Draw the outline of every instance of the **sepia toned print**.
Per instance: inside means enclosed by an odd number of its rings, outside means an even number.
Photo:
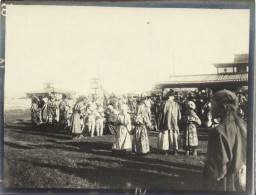
[[[246,192],[246,171],[248,167],[248,123],[251,117],[248,109],[250,89],[249,83],[250,59],[249,37],[250,33],[250,9],[170,8],[104,6],[23,5],[7,3],[5,13],[6,20],[5,55],[4,122],[4,189],[70,189],[99,190],[122,189],[124,193],[148,194],[152,190],[236,191]]]

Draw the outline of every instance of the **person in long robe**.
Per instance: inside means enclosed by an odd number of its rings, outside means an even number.
[[[40,123],[40,109],[38,107],[39,100],[35,95],[32,99],[31,106],[30,111],[31,109],[31,120],[33,124],[39,125]]]
[[[153,129],[148,113],[148,108],[145,103],[145,101],[142,101],[138,106],[137,112],[136,114],[134,124],[135,122],[135,132],[133,140],[134,148],[135,153],[138,155],[147,155],[150,151],[149,142],[148,137],[147,128]]]
[[[132,144],[130,134],[129,132],[131,131],[131,119],[129,114],[128,113],[128,106],[124,104],[120,107],[120,112],[117,119],[115,123],[116,128],[116,132],[114,138],[114,142],[112,147],[112,151],[114,155],[117,155],[131,153],[132,149]]]
[[[55,103],[55,99],[51,96],[53,95],[50,95],[48,100],[47,103],[47,120],[48,124],[55,124],[56,110]]]
[[[201,121],[197,115],[194,111],[196,108],[195,103],[191,101],[188,101],[187,104],[187,111],[184,118],[185,118],[186,126],[184,133],[184,139],[186,154],[188,155],[190,154],[190,150],[192,150],[194,156],[198,155],[197,154],[198,142],[197,128],[196,125],[201,125]]]
[[[203,179],[206,190],[227,191],[244,191],[246,184],[246,177],[245,173],[246,167],[246,159],[247,137],[247,130],[245,122],[241,118],[237,116],[237,110],[239,102],[237,96],[233,92],[226,90],[222,90],[215,93],[212,98],[212,105],[211,110],[213,118],[220,118],[220,123],[210,133],[208,138],[208,142],[207,155],[205,165],[203,172]]]
[[[84,99],[82,98],[78,98],[77,103],[74,105],[73,112],[71,120],[71,127],[70,125],[71,129],[72,137],[73,139],[77,139],[83,136],[81,135],[83,130],[81,122],[82,114],[82,112],[84,108]]]
[[[161,115],[160,117],[161,114],[159,113],[161,113],[160,108],[162,101],[161,96],[158,96],[155,102],[155,113],[156,127],[155,127],[158,132],[159,129]]]
[[[111,105],[108,105],[108,107],[105,112],[106,116],[106,128],[107,126],[106,131],[107,129],[108,133],[113,134],[115,134],[116,130],[115,122],[117,119],[119,112],[118,110],[114,109],[115,108]]]
[[[43,101],[43,97],[39,97],[38,110],[39,108],[40,114],[40,124],[42,124],[44,119],[44,115],[43,117],[44,113],[44,110],[46,106],[46,104],[44,100]]]
[[[158,140],[158,149],[160,149],[163,154],[168,154],[169,150],[172,154],[176,155],[178,151],[178,139],[179,131],[178,122],[181,118],[180,107],[178,103],[174,101],[174,96],[175,94],[173,90],[170,90],[166,95],[168,99],[162,103],[162,113],[161,120],[159,128],[160,130]]]
[[[64,129],[67,125],[67,116],[68,104],[69,106],[68,102],[67,97],[64,93],[61,102],[60,100],[59,107],[59,124],[60,128]]]
[[[56,97],[55,99],[55,103],[54,101],[55,109],[55,119],[56,125],[59,124],[59,102],[60,102]]]

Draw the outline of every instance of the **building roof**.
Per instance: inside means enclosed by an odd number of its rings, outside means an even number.
[[[160,82],[156,83],[155,88],[157,89],[165,87],[165,88],[172,87],[198,87],[198,85],[203,85],[227,83],[247,83],[248,81],[248,73],[245,73],[241,74],[211,74],[191,75],[186,75],[172,76],[168,81]]]
[[[50,87],[50,88],[41,89],[25,93],[28,94],[41,94],[52,93],[56,93],[63,94],[70,93],[70,91],[63,89]]]
[[[217,68],[228,67],[236,67],[247,66],[250,64],[247,62],[233,62],[231,63],[216,63],[212,64]]]

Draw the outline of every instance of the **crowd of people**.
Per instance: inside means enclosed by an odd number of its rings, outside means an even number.
[[[236,94],[227,90],[223,90],[212,95],[212,91],[208,89],[195,93],[191,92],[181,94],[171,89],[163,96],[157,96],[149,97],[143,94],[139,97],[135,98],[131,96],[110,96],[112,97],[82,96],[78,97],[75,101],[68,98],[65,94],[60,101],[50,94],[47,103],[41,98],[33,97],[32,100],[31,112],[32,122],[38,125],[45,123],[52,125],[56,125],[61,129],[65,130],[72,135],[72,139],[79,139],[85,136],[102,136],[109,133],[114,135],[112,150],[113,155],[127,155],[133,152],[138,155],[146,155],[150,153],[150,147],[148,135],[148,130],[153,130],[158,132],[158,137],[157,146],[160,152],[165,155],[170,154],[177,155],[179,147],[178,140],[180,133],[180,128],[183,132],[183,147],[187,155],[197,155],[198,142],[197,129],[200,125],[206,127],[214,127],[209,136],[207,159],[204,174],[208,180],[211,178],[211,183],[215,180],[216,189],[220,183],[224,189],[235,188],[234,181],[230,187],[224,182],[229,182],[240,174],[241,176],[241,169],[246,163],[246,127],[245,122],[247,119],[247,105],[248,99],[246,94],[238,90]],[[47,109],[47,114],[46,121],[43,121],[42,110]],[[229,168],[232,171],[226,175]]]
[[[32,101],[31,112],[32,122],[37,125],[45,123],[58,126],[61,129],[72,135],[72,139],[78,139],[85,136],[102,136],[110,133],[115,135],[116,139],[113,145],[113,151],[134,151],[139,154],[145,155],[150,152],[147,131],[152,130],[159,132],[158,143],[158,147],[163,154],[167,154],[170,150],[173,154],[177,154],[179,145],[178,140],[180,128],[183,132],[183,149],[185,149],[187,155],[197,155],[198,140],[197,131],[197,126],[208,127],[214,127],[218,125],[220,119],[212,117],[211,108],[211,101],[212,93],[210,89],[206,89],[198,92],[194,92],[180,93],[171,89],[164,96],[158,95],[149,97],[145,93],[136,98],[129,96],[111,96],[107,98],[104,96],[99,97],[95,95],[87,96],[81,96],[76,99],[69,98],[64,94],[61,100],[50,94],[46,103],[42,97],[33,96]],[[238,90],[237,95],[239,102],[238,116],[246,120],[247,96]],[[43,110],[47,110],[46,120],[43,120]],[[130,135],[133,135],[133,141],[131,141]]]

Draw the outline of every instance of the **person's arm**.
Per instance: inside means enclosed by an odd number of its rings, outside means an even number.
[[[230,149],[227,141],[224,136],[220,134],[215,129],[210,133],[209,137],[207,153],[207,157],[203,173],[203,180],[205,183],[205,187],[209,190],[214,189],[217,185],[218,181],[220,181],[226,175],[227,171],[227,164],[229,163],[230,155]]]
[[[150,117],[149,119],[147,115],[145,115],[144,118],[144,120],[146,124],[146,126],[152,130],[153,130],[153,126],[151,122]]]

